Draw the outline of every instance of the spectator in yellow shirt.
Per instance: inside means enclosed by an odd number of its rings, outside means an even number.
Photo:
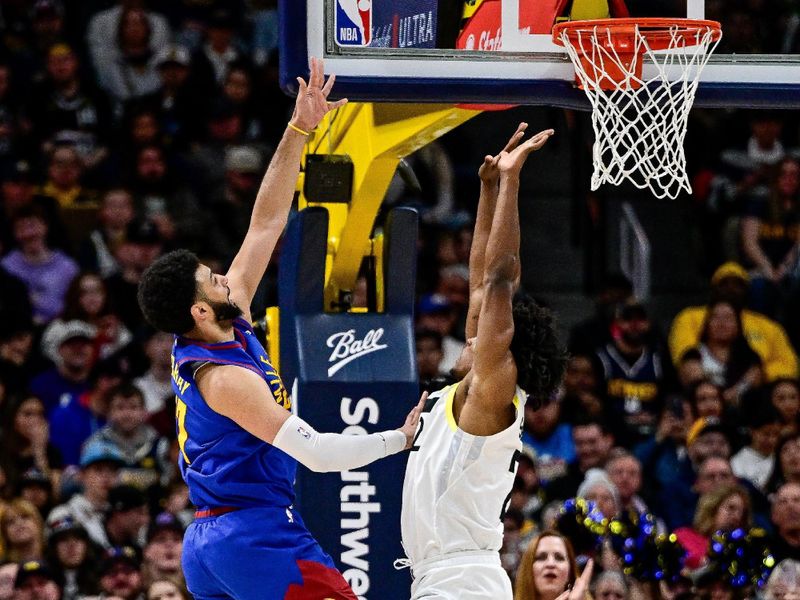
[[[796,378],[798,374],[798,359],[788,340],[785,330],[775,321],[759,313],[744,309],[741,313],[743,332],[748,343],[761,359],[767,381],[773,381],[780,378]],[[673,363],[678,366],[686,351],[697,345],[706,317],[706,306],[692,306],[681,311],[674,320],[669,336],[669,346]],[[719,267],[711,278],[712,298],[728,300],[736,306],[745,306],[749,283],[749,277],[745,269],[735,262],[728,262]]]

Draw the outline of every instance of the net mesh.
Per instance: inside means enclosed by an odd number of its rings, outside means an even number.
[[[702,70],[720,39],[719,29],[704,25],[690,31],[676,23],[660,31],[657,46],[648,42],[647,29],[635,24],[629,30],[628,45],[619,44],[618,30],[608,26],[599,26],[562,31],[560,38],[574,64],[578,80],[592,106],[592,120],[594,132],[592,190],[605,183],[618,185],[627,180],[640,189],[649,189],[657,198],[675,198],[683,191],[691,194],[691,186],[686,171],[684,145],[689,113],[693,103]],[[651,63],[653,68],[642,69],[643,63]]]

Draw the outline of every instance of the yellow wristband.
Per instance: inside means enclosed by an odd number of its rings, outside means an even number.
[[[288,121],[288,127],[293,130],[305,136],[309,136],[311,132],[308,132],[296,126],[292,123]]]

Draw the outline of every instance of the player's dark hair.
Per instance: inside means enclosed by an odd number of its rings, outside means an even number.
[[[168,333],[183,334],[191,330],[195,324],[190,312],[197,296],[196,270],[200,263],[198,257],[193,253],[186,250],[177,250],[166,254],[154,262],[144,273],[138,289],[138,302],[144,316],[153,327]]]
[[[517,367],[517,381],[519,386],[528,393],[530,402],[535,408],[548,400],[562,380],[567,360],[567,353],[557,337],[553,315],[551,311],[539,305],[531,297],[522,297],[513,303],[514,334],[511,345],[511,351]]]

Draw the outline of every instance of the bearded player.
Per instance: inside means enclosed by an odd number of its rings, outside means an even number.
[[[526,401],[537,403],[547,399],[561,380],[566,356],[557,340],[551,314],[528,299],[513,302],[520,280],[520,229],[517,203],[520,171],[529,155],[544,145],[554,131],[545,130],[522,143],[526,124],[522,123],[499,156],[486,156],[480,170],[481,190],[470,258],[470,300],[466,326],[467,344],[453,371],[459,381],[431,395],[422,413],[405,474],[401,525],[403,544],[413,573],[412,600],[427,598],[462,600],[512,599],[510,580],[500,564],[499,552],[503,536],[502,518],[509,498],[522,445],[520,439]]]
[[[196,600],[226,599],[357,600],[331,559],[311,536],[294,506],[294,482],[297,461],[316,472],[339,471],[357,468],[409,447],[421,407],[413,409],[402,429],[367,435],[322,434],[289,411],[291,401],[279,376],[241,311],[248,308],[287,220],[297,181],[302,150],[309,134],[328,112],[344,104],[345,100],[327,102],[335,77],[325,82],[322,62],[312,58],[309,82],[298,79],[300,89],[292,117],[274,155],[255,200],[248,232],[226,276],[215,273],[188,251],[175,251],[159,259],[145,272],[139,290],[139,302],[144,315],[155,328],[176,334],[172,357],[172,377],[176,400],[180,469],[197,510],[194,521],[187,529],[183,546],[183,568],[188,589]]]

